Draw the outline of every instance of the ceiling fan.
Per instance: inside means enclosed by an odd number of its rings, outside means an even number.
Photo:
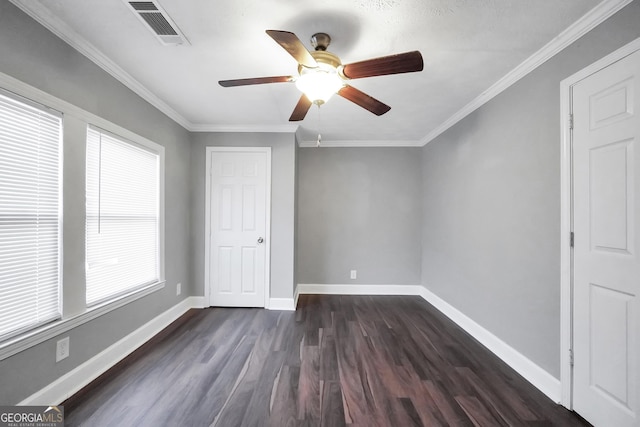
[[[304,119],[312,104],[322,105],[335,93],[379,116],[389,111],[391,107],[347,84],[352,79],[421,71],[423,70],[423,58],[419,51],[414,51],[366,60],[343,65],[338,56],[326,50],[332,40],[327,33],[316,33],[311,38],[311,43],[315,50],[310,52],[293,32],[267,29],[266,33],[290,54],[298,63],[298,76],[284,76],[262,77],[219,81],[220,86],[227,87],[273,83],[294,82],[303,93],[288,121],[299,121]]]

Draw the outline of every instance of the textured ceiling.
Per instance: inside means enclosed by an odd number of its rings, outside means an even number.
[[[314,32],[328,32],[333,39],[329,49],[346,63],[419,49],[424,58],[424,72],[353,80],[350,84],[392,107],[390,112],[378,117],[342,98],[335,96],[318,111],[313,107],[297,131],[301,140],[315,140],[319,123],[324,141],[381,141],[400,144],[417,143],[475,98],[596,6],[599,0],[326,0],[321,2],[304,0],[238,0],[230,1],[192,0],[158,0],[161,5],[184,33],[191,44],[179,46],[163,46],[121,0],[11,0],[71,41],[116,66],[114,72],[134,90],[151,93],[148,99],[190,129],[213,130],[220,129],[275,130],[289,128],[288,119],[300,95],[294,84],[286,83],[229,88],[221,88],[216,82],[223,79],[296,74],[297,63],[265,33],[266,28],[293,31],[310,50],[309,39]]]

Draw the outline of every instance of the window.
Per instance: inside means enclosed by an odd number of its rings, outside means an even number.
[[[62,134],[62,115],[43,106],[0,90],[0,341],[61,317],[60,242],[60,158]]]
[[[86,301],[89,307],[160,281],[161,275],[159,198],[160,194],[160,158],[159,153],[89,125],[87,132],[86,221]]]

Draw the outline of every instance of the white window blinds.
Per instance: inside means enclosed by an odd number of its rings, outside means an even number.
[[[159,155],[90,125],[87,132],[86,227],[86,301],[88,305],[97,304],[160,280],[159,229]]]
[[[61,114],[29,101],[0,92],[0,340],[4,339],[58,318],[61,314],[60,271],[60,159],[62,128],[62,118]]]

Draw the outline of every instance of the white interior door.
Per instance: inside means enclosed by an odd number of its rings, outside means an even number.
[[[575,240],[574,257],[573,337],[574,341],[573,408],[595,426],[640,426],[639,410],[640,328],[639,316],[640,268],[640,148],[637,143],[640,136],[640,50],[575,84],[573,88],[574,222]]]
[[[270,158],[268,149],[210,149],[209,165],[210,179],[209,215],[210,219],[209,262],[208,271],[210,306],[265,307],[265,295],[268,282],[267,254],[268,250],[267,231],[269,164]]]

